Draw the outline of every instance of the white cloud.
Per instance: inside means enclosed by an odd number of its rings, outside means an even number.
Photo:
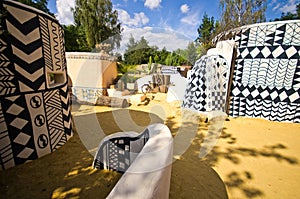
[[[193,13],[189,15],[184,17],[180,20],[181,22],[189,25],[193,25],[193,26],[198,24],[199,22],[199,12],[194,12],[196,13]]]
[[[273,6],[272,11],[275,12],[277,11],[282,13],[282,12],[286,13],[289,12],[294,13],[296,10],[296,6],[299,2],[296,1],[298,0],[288,0],[288,2],[279,2],[276,0],[272,0],[270,4],[270,6]]]
[[[134,27],[145,25],[149,22],[149,18],[142,12],[138,13],[134,13],[134,17],[132,19],[126,10],[118,9],[118,17],[120,21],[123,25],[132,26],[136,26]]]
[[[56,17],[59,21],[60,23],[65,25],[69,25],[74,23],[73,12],[72,14],[71,8],[74,8],[75,6],[75,0],[57,0],[56,4],[57,6],[57,10]]]
[[[140,40],[142,36],[148,41],[150,46],[156,46],[160,48],[166,47],[167,50],[172,51],[179,49],[177,48],[185,49],[190,41],[192,41],[193,40],[189,38],[184,35],[180,34],[180,33],[170,29],[165,29],[152,27],[134,28],[129,27],[125,26],[123,31],[122,32],[122,39],[120,49],[117,50],[117,52],[124,53],[125,50],[131,36],[132,35],[136,41]]]
[[[285,13],[289,12],[294,13],[296,10],[296,4],[297,6],[296,0],[289,0],[288,3],[286,3],[283,7],[279,8],[280,11]]]
[[[281,6],[280,3],[277,3],[272,9],[272,11],[277,11],[280,6]]]
[[[186,4],[182,4],[184,5],[181,5],[180,9],[182,13],[187,13],[189,10],[189,6]]]
[[[150,8],[152,10],[161,6],[160,4],[162,0],[146,0],[144,4],[144,6]]]

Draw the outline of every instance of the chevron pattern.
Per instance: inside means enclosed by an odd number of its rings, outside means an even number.
[[[42,39],[43,45],[44,55],[44,59],[45,65],[50,71],[54,71],[52,60],[51,52],[50,35],[49,36],[48,20],[46,18],[39,16],[40,27]]]
[[[243,66],[242,78],[241,82],[246,85],[246,84],[262,86],[267,85],[273,87],[292,87],[293,83],[293,79],[297,66],[297,60],[293,59],[247,59],[243,61]],[[278,66],[277,68],[272,66]]]
[[[8,14],[6,22],[7,26],[7,29],[10,34],[10,39],[12,50],[14,57],[14,66],[17,73],[18,79],[19,88],[20,92],[27,92],[41,90],[45,89],[45,76],[43,70],[44,63],[43,60],[42,42],[40,34],[39,25],[39,19],[37,15],[27,11],[15,7],[7,6]]]
[[[72,122],[71,113],[70,96],[69,89],[67,86],[67,85],[60,89],[61,104],[63,112],[62,110],[64,126],[64,131],[65,132],[67,136],[72,136]]]

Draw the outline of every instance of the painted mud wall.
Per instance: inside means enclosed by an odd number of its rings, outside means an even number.
[[[66,57],[68,68],[68,73],[72,81],[72,93],[80,100],[95,103],[99,95],[101,96],[105,91],[113,82],[117,76],[117,66],[115,61],[108,55],[104,53],[77,52],[67,52]]]
[[[0,44],[0,121],[0,159],[1,169],[6,169],[41,157],[54,151],[61,146],[65,144],[72,135],[72,131],[70,105],[67,81],[67,71],[65,57],[63,31],[57,20],[50,16],[38,10],[13,1],[0,1],[0,8],[3,13],[1,17]]]
[[[225,113],[226,98],[227,94],[228,86],[228,81],[230,70],[229,65],[224,57],[220,55],[206,55],[197,60],[188,78],[187,88],[186,89],[182,105],[183,108],[188,109],[199,112],[205,114],[209,117],[212,117],[213,112],[220,114],[221,112]]]
[[[233,68],[232,85],[230,86],[229,109],[229,115],[233,117],[239,117],[239,116],[263,118],[274,121],[300,122],[300,44],[300,20],[290,21],[274,22],[245,26],[238,29],[232,30],[230,39],[235,41],[237,49],[237,56]]]

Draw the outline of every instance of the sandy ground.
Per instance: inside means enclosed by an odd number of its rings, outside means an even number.
[[[213,121],[205,123],[203,119],[195,116],[183,117],[183,113],[177,103],[165,103],[165,95],[159,94],[147,105],[133,105],[126,109],[114,109],[107,107],[93,107],[84,105],[72,107],[75,126],[74,136],[62,147],[53,153],[25,164],[0,172],[0,180],[1,198],[105,198],[121,176],[119,173],[92,169],[93,156],[101,139],[106,135],[120,131],[133,130],[139,132],[151,123],[165,123],[170,129],[175,141],[174,150],[178,153],[172,167],[170,198],[289,198],[299,198],[300,189],[300,124],[272,122],[262,119],[240,118],[231,118],[222,125],[223,130],[218,137],[219,124]],[[210,152],[204,158],[199,158],[200,149],[203,150],[210,132],[219,138]],[[186,139],[179,137],[183,134],[194,138],[188,143],[186,148],[178,147],[182,142],[187,143]]]

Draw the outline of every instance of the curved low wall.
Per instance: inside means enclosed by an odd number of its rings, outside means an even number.
[[[232,71],[232,81],[229,100],[230,102],[229,115],[236,117],[240,116],[264,118],[269,120],[276,121],[300,122],[300,29],[300,20],[293,20],[291,21],[284,21],[264,23],[245,26],[229,31],[217,37],[216,40],[223,40],[224,38],[234,40],[237,48],[237,56]]]
[[[0,8],[5,14],[1,16],[0,45],[0,58],[1,62],[0,67],[0,148],[0,159],[1,169],[6,169],[25,162],[36,159],[54,151],[65,143],[72,135],[71,115],[67,82],[67,72],[65,58],[63,30],[56,19],[38,10],[14,1],[0,1]]]

